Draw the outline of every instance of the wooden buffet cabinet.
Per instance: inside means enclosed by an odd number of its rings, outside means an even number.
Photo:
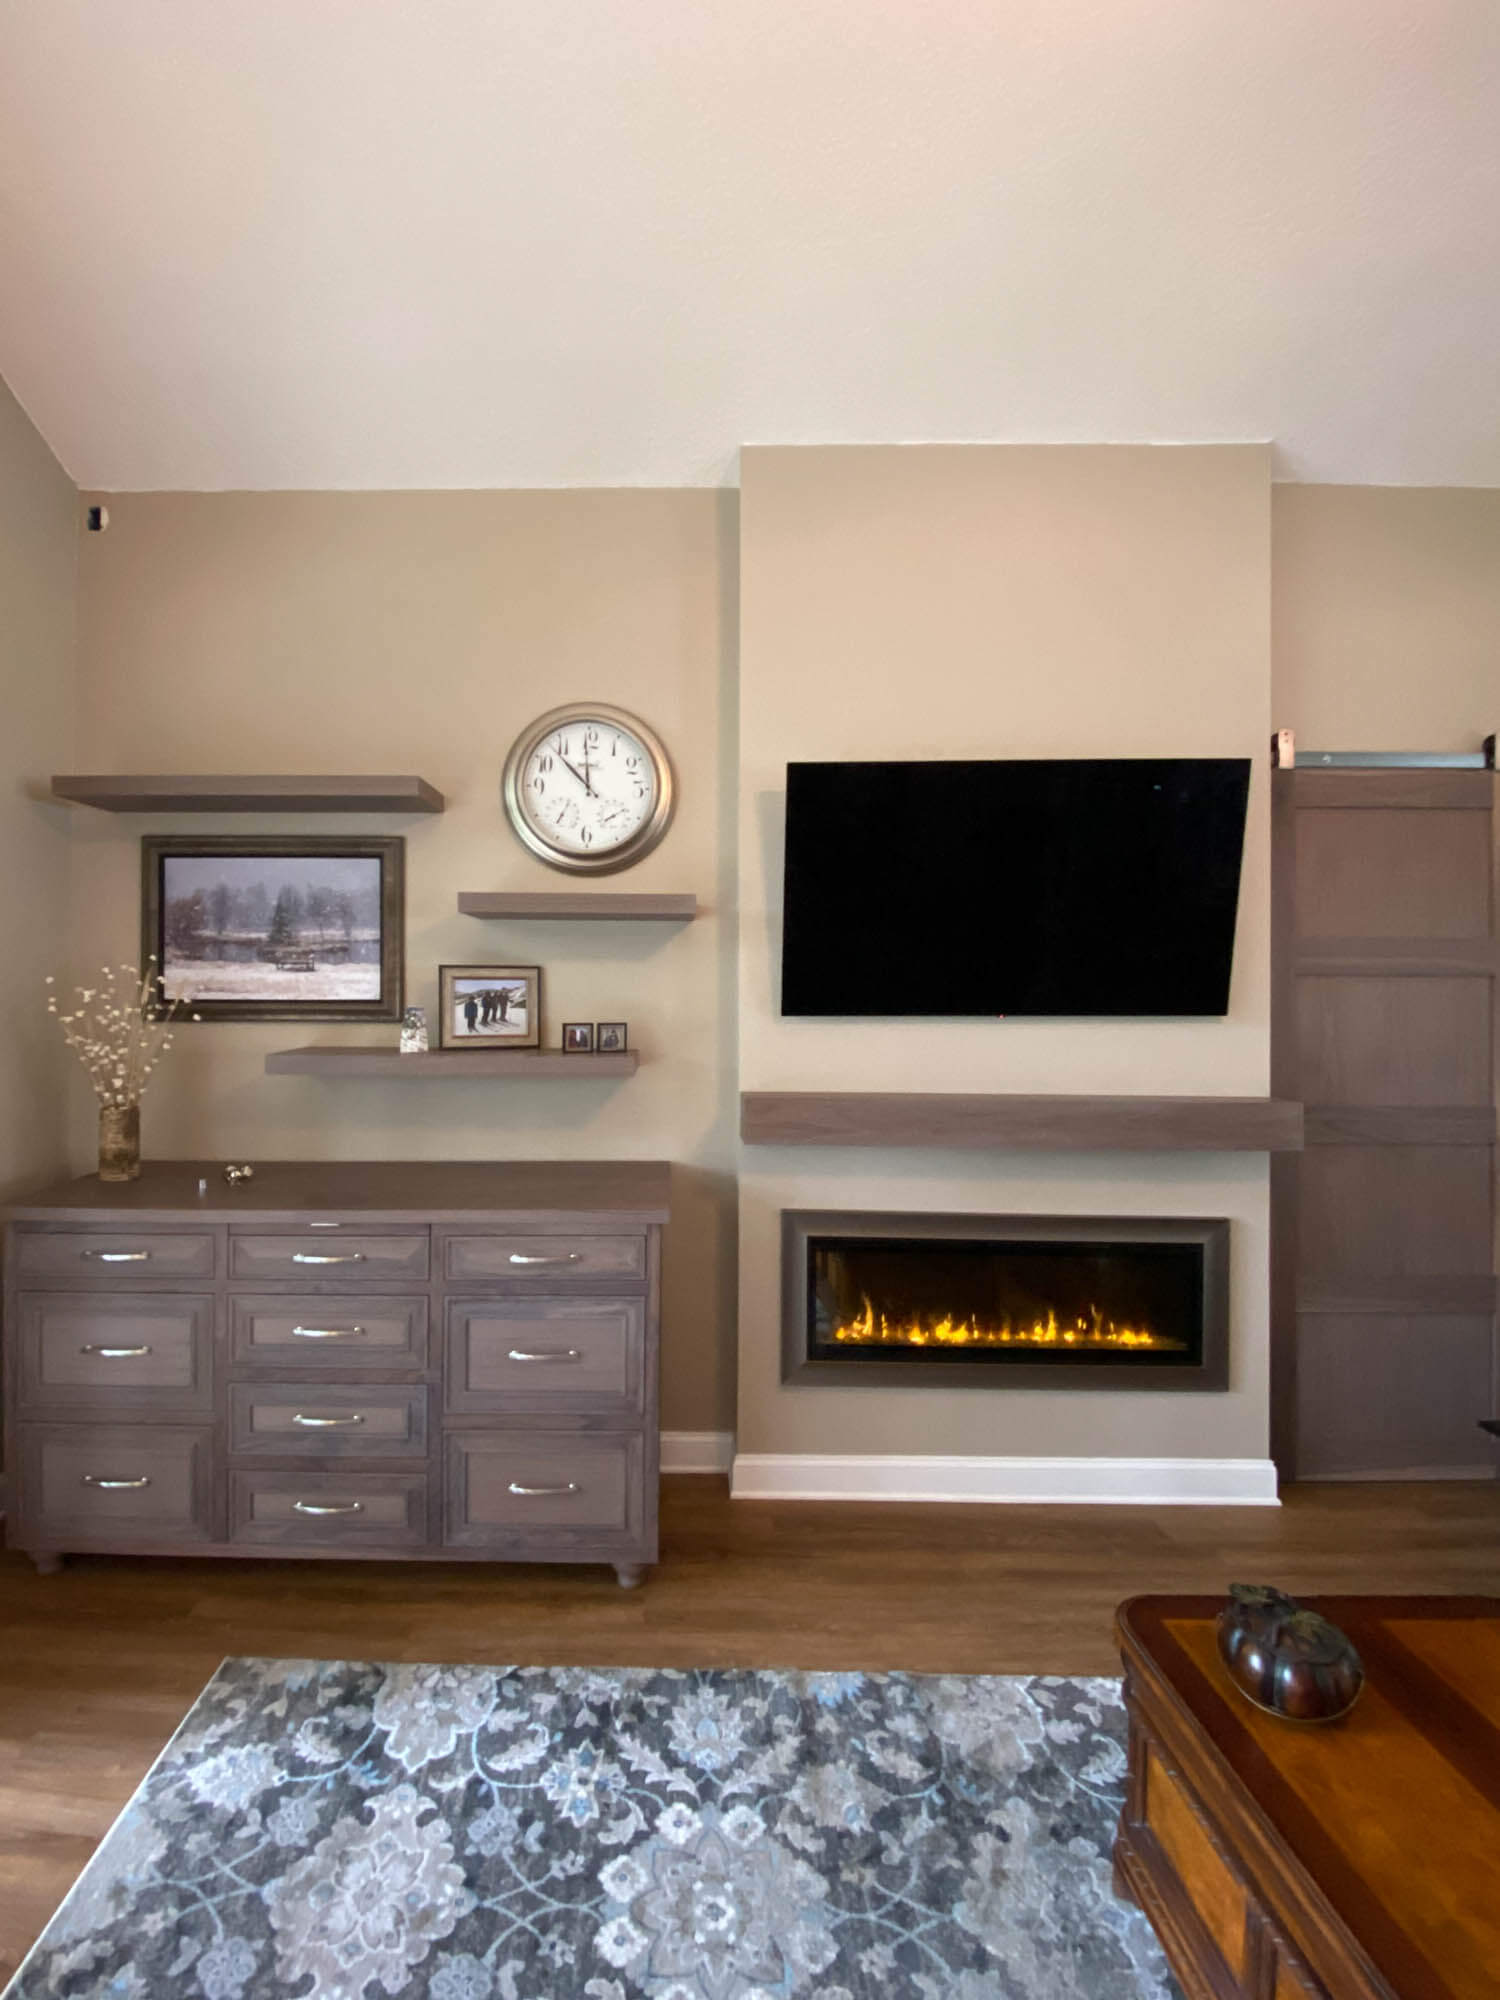
[[[229,1187],[219,1163],[150,1163],[134,1184],[84,1178],[48,1189],[5,1210],[6,1451],[12,1515],[8,1539],[47,1571],[68,1552],[604,1562],[628,1588],[657,1556],[658,1378],[661,1229],[668,1216],[669,1168],[658,1162],[257,1164],[252,1182]]]

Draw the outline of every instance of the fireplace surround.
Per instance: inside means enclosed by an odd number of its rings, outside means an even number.
[[[1043,1389],[1221,1391],[1228,1387],[1228,1222],[1223,1219],[943,1214],[871,1211],[785,1210],[782,1214],[782,1380],[796,1385],[882,1385]]]

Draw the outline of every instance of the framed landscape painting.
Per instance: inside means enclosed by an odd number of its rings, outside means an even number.
[[[142,959],[154,956],[162,1001],[183,1000],[204,1020],[399,1021],[403,1005],[404,841],[401,837],[146,837],[142,841]]]

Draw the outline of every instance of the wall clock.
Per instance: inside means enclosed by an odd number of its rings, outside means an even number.
[[[663,743],[639,718],[601,703],[578,703],[555,709],[535,719],[513,744],[504,769],[501,798],[519,840],[549,865],[574,872],[605,873],[632,865],[657,845],[667,830],[674,806],[674,775]]]

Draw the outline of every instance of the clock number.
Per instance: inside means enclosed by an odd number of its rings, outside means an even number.
[[[544,795],[546,787],[544,778],[538,774],[532,779],[533,789],[539,797]]]
[[[591,829],[586,826],[581,828],[579,837],[582,845],[586,847],[592,843],[593,835]]]
[[[553,757],[549,754],[543,754],[537,761],[537,769],[544,773],[550,773],[553,768]]]

